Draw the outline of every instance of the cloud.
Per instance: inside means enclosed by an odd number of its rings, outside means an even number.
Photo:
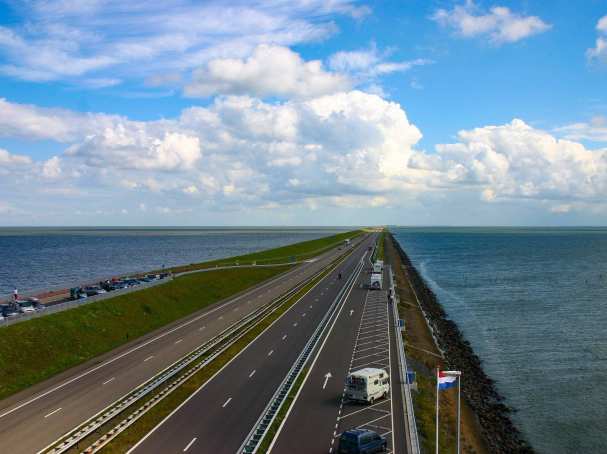
[[[99,167],[107,166],[124,169],[169,171],[191,169],[201,157],[200,141],[198,137],[172,132],[165,132],[162,136],[151,134],[137,124],[120,124],[113,128],[108,128],[94,135],[88,137],[81,143],[73,146],[67,151],[67,155],[84,158],[88,166]]]
[[[587,49],[586,54],[587,59],[591,61],[594,60],[603,61],[607,61],[607,14],[597,21],[596,29],[599,35],[596,40],[594,48]]]
[[[548,30],[552,27],[537,16],[526,16],[512,12],[508,7],[496,6],[492,7],[488,12],[484,13],[471,2],[463,6],[459,5],[450,10],[442,9],[437,10],[430,18],[443,27],[451,29],[458,36],[468,38],[483,36],[488,36],[491,42],[497,45],[516,42]]]
[[[22,155],[11,154],[7,150],[0,148],[0,167],[4,167],[4,168],[22,165],[26,165],[32,162],[30,157]]]
[[[194,71],[192,82],[185,87],[185,95],[193,97],[208,97],[219,94],[246,94],[259,97],[277,96],[287,98],[291,97],[308,98],[345,90],[349,89],[350,83],[346,77],[325,71],[320,60],[315,60],[306,62],[296,53],[285,47],[270,45],[261,45],[256,47],[251,56],[245,59],[215,59],[208,62],[205,66]]]
[[[566,138],[572,140],[588,140],[598,142],[607,142],[607,117],[598,115],[593,117],[589,122],[578,122],[555,129],[555,132],[562,135]]]
[[[428,171],[434,177],[433,181],[436,186],[475,190],[481,192],[483,200],[492,201],[503,199],[529,199],[565,202],[573,200],[600,203],[604,203],[604,195],[607,191],[607,149],[589,150],[579,143],[556,138],[547,132],[533,128],[521,120],[515,119],[510,123],[499,126],[488,126],[458,132],[458,143],[436,145],[436,156],[419,154],[412,158],[412,166]]]
[[[91,2],[76,2],[61,0],[35,0],[16,6],[12,12],[17,19],[9,25],[0,26],[0,56],[4,62],[0,66],[0,73],[17,79],[40,82],[58,80],[101,86],[135,78],[154,81],[168,74],[181,74],[214,59],[225,58],[244,58],[259,44],[266,43],[287,46],[325,39],[337,30],[332,18],[346,16],[359,20],[371,12],[368,7],[359,5],[353,0],[338,0],[327,2],[320,0],[295,0],[290,2],[238,1],[228,6],[220,2],[199,2],[192,0],[147,3],[145,9],[135,3],[102,0]]]
[[[329,57],[329,67],[335,71],[351,75],[359,80],[371,79],[380,76],[396,72],[405,72],[416,66],[420,66],[434,63],[430,60],[421,58],[403,61],[388,61],[391,51],[380,52],[374,43],[369,48],[352,51],[340,51],[333,54]]]

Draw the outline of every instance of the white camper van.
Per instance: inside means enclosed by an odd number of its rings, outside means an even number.
[[[389,377],[385,370],[377,368],[363,368],[348,375],[346,382],[346,397],[351,400],[373,403],[380,398],[388,396],[390,390]]]
[[[381,273],[372,273],[370,279],[369,288],[372,289],[377,290],[381,290],[382,288],[383,281],[383,277]]]
[[[383,269],[383,261],[379,260],[377,260],[373,265],[373,273],[382,273]]]

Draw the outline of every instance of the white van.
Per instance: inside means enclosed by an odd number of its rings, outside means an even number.
[[[378,259],[373,265],[373,273],[382,273],[383,269],[383,261],[379,261]]]
[[[346,380],[346,397],[351,400],[373,403],[378,399],[387,397],[390,390],[389,377],[385,370],[377,368],[364,368],[349,374]]]
[[[372,273],[370,279],[369,284],[369,288],[371,289],[380,290],[382,289],[383,281],[383,277],[381,273]]]

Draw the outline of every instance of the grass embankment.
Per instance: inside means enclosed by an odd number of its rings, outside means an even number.
[[[375,251],[375,254],[374,261],[379,260],[385,260],[385,229],[384,231],[383,229],[378,238],[377,247]]]
[[[117,454],[126,452],[171,412],[197,390],[233,358],[248,345],[256,339],[259,335],[292,306],[306,293],[320,281],[329,272],[327,271],[312,281],[279,307],[262,320],[241,338],[220,355],[147,412],[130,427],[119,435],[101,450],[103,454]],[[80,452],[76,449],[73,453]],[[104,432],[99,430],[99,434]],[[111,429],[107,426],[106,430]]]
[[[191,274],[177,278],[162,285],[90,304],[69,310],[11,325],[0,329],[0,380],[0,399],[33,385],[69,368],[82,363],[156,329],[285,271],[288,267],[272,267],[225,270]]]
[[[444,363],[436,346],[406,275],[403,271],[402,262],[398,253],[388,238],[385,242],[386,258],[393,268],[396,281],[396,291],[400,299],[398,310],[401,318],[405,319],[407,328],[403,335],[409,369],[416,370],[418,391],[412,393],[416,420],[422,452],[435,452],[435,416],[436,388],[435,369],[439,366],[443,369]],[[439,439],[440,453],[456,452],[456,389],[441,391]],[[484,454],[488,452],[480,431],[475,415],[462,396],[462,452]]]
[[[284,263],[309,259],[339,245],[347,238],[355,238],[364,232],[361,230],[355,230],[313,240],[293,244],[277,248],[253,253],[245,255],[232,257],[206,262],[175,267],[169,269],[175,273],[220,266],[243,265],[255,263],[259,265],[277,263]]]

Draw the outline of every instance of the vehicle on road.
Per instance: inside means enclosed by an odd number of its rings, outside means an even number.
[[[384,369],[374,368],[364,368],[349,374],[346,380],[346,398],[355,401],[370,403],[374,403],[376,399],[388,397],[390,389],[389,378],[387,373]]]
[[[373,265],[373,273],[382,273],[383,269],[383,261],[381,260],[377,260]]]
[[[0,313],[2,313],[3,317],[6,318],[15,317],[19,315],[19,310],[16,306],[16,305],[12,303],[10,304],[4,304],[0,305]]]
[[[381,290],[383,286],[383,277],[381,273],[372,273],[370,279],[369,284],[369,288],[372,289],[377,290]]]
[[[343,454],[362,454],[383,452],[387,452],[387,441],[385,437],[373,431],[364,429],[354,429],[343,432],[339,441],[338,453]]]
[[[34,303],[32,301],[26,300],[19,300],[15,303],[18,305],[19,312],[26,314],[27,313],[32,313],[36,312],[36,308]]]
[[[107,293],[106,290],[105,290],[98,286],[88,286],[90,287],[86,287],[83,289],[87,296],[92,296]]]

